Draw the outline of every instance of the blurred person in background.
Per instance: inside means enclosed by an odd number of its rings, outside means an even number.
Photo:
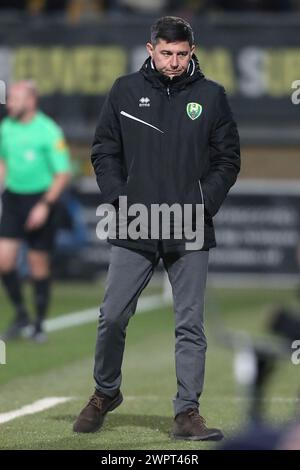
[[[89,21],[96,20],[107,10],[110,3],[114,4],[116,0],[69,0],[67,4],[66,11],[68,20],[72,23],[76,23],[82,20],[87,20]]]
[[[66,7],[68,0],[1,0],[0,7],[1,10],[5,10],[13,12],[26,13],[30,15],[37,15],[47,13],[59,13],[63,12]]]
[[[235,183],[240,167],[239,137],[223,86],[204,77],[195,54],[194,36],[191,26],[185,20],[175,17],[162,17],[151,27],[151,42],[147,43],[148,56],[140,71],[117,79],[102,109],[92,148],[92,161],[100,190],[99,204],[113,203],[118,211],[119,195],[127,195],[129,205],[139,202],[150,212],[154,204],[190,203],[194,207],[204,199],[204,243],[188,252],[184,237],[148,237],[132,238],[107,238],[112,245],[104,299],[100,309],[99,326],[96,348],[94,374],[96,390],[72,427],[75,432],[95,432],[101,428],[106,414],[121,404],[123,399],[120,389],[122,375],[121,370],[127,326],[130,318],[135,312],[139,296],[150,280],[161,256],[172,286],[175,315],[175,352],[177,392],[173,402],[175,416],[172,438],[187,440],[220,440],[224,436],[220,430],[208,427],[199,412],[199,401],[204,381],[206,342],[204,330],[204,297],[208,266],[209,249],[216,245],[212,218],[219,210],[231,186]],[[174,235],[173,226],[169,219],[169,228]]]
[[[63,133],[56,123],[37,108],[38,102],[37,88],[33,82],[24,80],[11,85],[8,94],[7,105],[8,115],[0,124],[0,176],[5,189],[2,195],[2,211],[0,223],[0,270],[3,286],[15,310],[15,319],[1,338],[6,340],[18,337],[30,326],[30,318],[24,302],[21,285],[17,270],[17,259],[22,240],[28,243],[28,259],[34,291],[35,319],[31,334],[34,341],[41,342],[46,339],[43,326],[50,298],[50,255],[55,233],[53,221],[56,202],[68,183],[70,174],[70,160]]]

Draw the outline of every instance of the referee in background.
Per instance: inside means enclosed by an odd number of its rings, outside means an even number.
[[[37,342],[43,342],[47,338],[42,328],[50,297],[50,253],[54,240],[55,230],[53,217],[56,202],[68,183],[70,176],[70,159],[62,131],[53,120],[38,109],[38,95],[36,85],[31,81],[25,80],[13,84],[9,90],[7,100],[8,116],[0,123],[0,186],[3,182],[4,188],[2,196],[2,210],[0,224],[0,270],[3,286],[15,310],[15,317],[6,331],[0,336],[4,341],[21,336],[31,325],[27,309],[25,305],[20,281],[17,271],[17,259],[22,240],[28,244],[28,261],[33,287],[35,313],[36,317],[32,328],[31,337]]]

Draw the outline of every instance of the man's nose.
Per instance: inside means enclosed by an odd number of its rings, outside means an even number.
[[[177,55],[173,55],[171,61],[171,67],[173,68],[177,68],[178,66],[178,60]]]

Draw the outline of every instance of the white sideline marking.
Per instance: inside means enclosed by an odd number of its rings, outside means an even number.
[[[97,321],[99,311],[99,307],[95,307],[89,309],[83,310],[60,316],[56,318],[50,319],[45,321],[45,329],[47,332],[51,332],[96,321]],[[137,314],[142,313],[160,307],[166,303],[161,295],[154,295],[142,298],[138,300]]]
[[[19,417],[37,413],[53,407],[59,404],[64,403],[71,400],[73,397],[46,397],[48,398],[41,399],[29,405],[23,406],[22,408],[18,409],[8,412],[0,414],[0,424],[6,423]]]

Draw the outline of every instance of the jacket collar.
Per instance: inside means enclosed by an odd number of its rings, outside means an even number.
[[[201,70],[199,64],[198,60],[195,54],[193,54],[187,69],[183,74],[179,76],[172,79],[164,75],[157,71],[151,57],[148,57],[141,68],[140,71],[147,80],[151,82],[152,86],[156,88],[164,89],[167,87],[175,91],[183,89],[191,83],[197,80],[203,79],[204,75]]]

